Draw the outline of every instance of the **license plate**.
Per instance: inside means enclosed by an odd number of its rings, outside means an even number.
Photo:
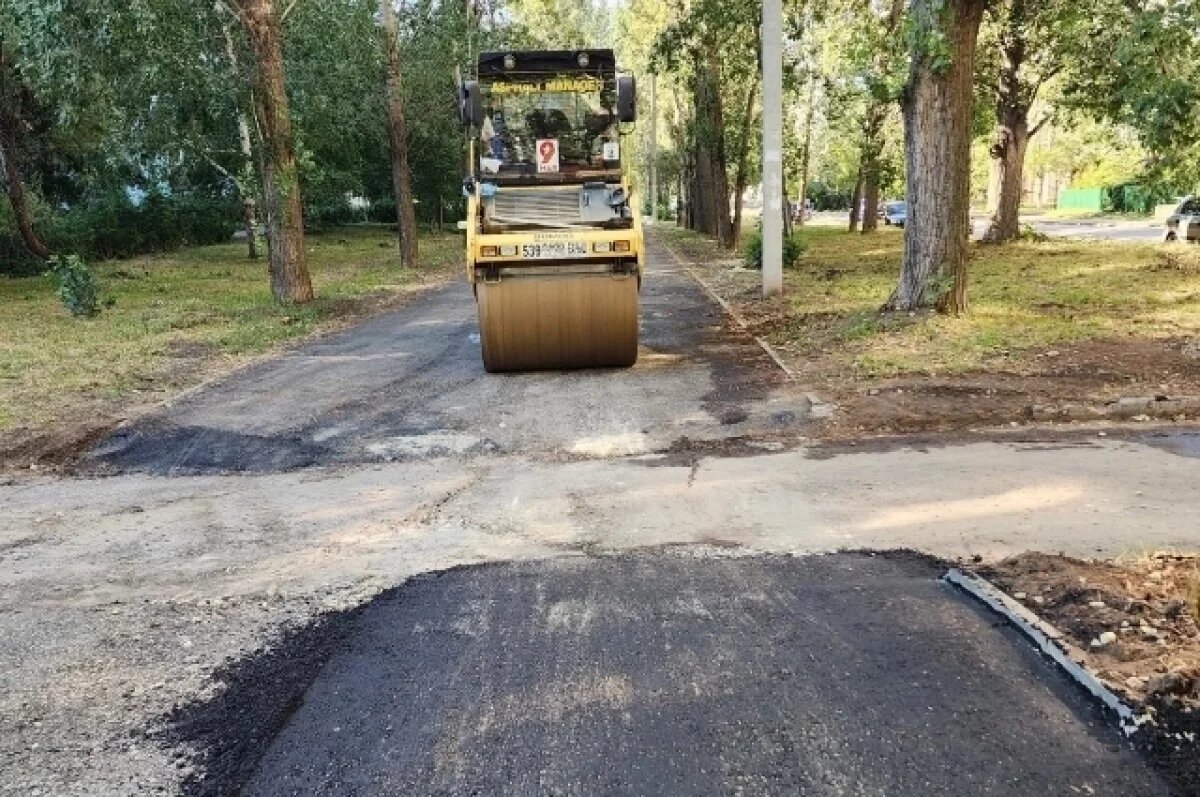
[[[522,246],[522,258],[527,259],[558,259],[587,255],[587,246],[585,242],[567,241],[550,242],[526,244]]]

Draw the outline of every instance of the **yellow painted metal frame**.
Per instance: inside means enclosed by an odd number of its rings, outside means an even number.
[[[543,259],[527,260],[518,255],[506,257],[490,257],[485,260],[479,254],[484,246],[516,246],[519,254],[522,245],[550,241],[576,241],[586,243],[588,254],[570,259],[573,264],[590,261],[600,264],[616,261],[636,262],[639,283],[645,260],[643,233],[639,198],[632,192],[627,171],[620,183],[630,198],[629,203],[632,216],[632,226],[624,229],[587,228],[538,230],[498,233],[484,233],[481,229],[480,189],[477,183],[474,193],[468,197],[466,233],[466,260],[468,281],[476,282],[476,268],[482,265],[519,266],[523,264],[552,268],[559,261]],[[593,251],[594,244],[605,242],[614,243],[620,241],[629,241],[629,251],[618,253],[597,253]],[[504,192],[520,192],[522,187],[503,187]],[[475,156],[475,144],[471,142],[469,158],[473,161]]]

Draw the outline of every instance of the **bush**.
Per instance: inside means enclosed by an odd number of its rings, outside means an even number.
[[[813,181],[808,188],[807,197],[813,201],[815,210],[819,211],[832,210],[844,210],[849,209],[852,203],[853,186],[836,186],[817,181]]]
[[[762,235],[761,230],[755,230],[747,235],[744,251],[744,259],[747,267],[756,270],[762,270]],[[785,268],[795,267],[799,262],[804,252],[806,247],[799,233],[795,233],[784,238],[783,255],[783,264]]]
[[[94,317],[100,312],[99,295],[99,283],[94,273],[77,255],[61,255],[50,258],[48,272],[57,282],[56,294],[73,316]]]
[[[341,198],[335,200],[306,203],[304,209],[304,222],[306,230],[314,232],[319,232],[332,228],[363,222],[366,218],[365,210],[352,208],[348,202]],[[393,213],[390,220],[394,222],[395,218],[393,205]]]
[[[1023,241],[1035,243],[1043,243],[1050,240],[1049,236],[1040,232],[1030,224],[1022,224],[1020,230],[1019,235],[1019,239]]]
[[[53,252],[73,252],[92,260],[132,257],[139,254],[173,250],[185,245],[203,245],[228,242],[240,222],[240,208],[236,200],[230,198],[183,194],[171,195],[151,193],[136,205],[123,189],[95,197],[68,209],[55,212],[39,206],[34,225]],[[26,251],[10,213],[0,211],[0,273],[16,276],[37,274],[44,266]]]
[[[59,235],[50,237],[55,248],[80,252],[97,259],[126,258],[144,253],[175,250],[184,245],[204,245],[229,241],[238,225],[240,213],[236,200],[198,196],[150,194],[136,205],[122,192],[107,195],[64,213],[57,227]]]

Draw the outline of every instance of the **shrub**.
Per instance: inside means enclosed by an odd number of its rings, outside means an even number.
[[[139,254],[173,250],[185,245],[203,245],[229,242],[240,221],[240,208],[235,199],[210,195],[150,193],[135,205],[123,189],[97,195],[68,209],[52,210],[39,201],[35,205],[35,227],[53,252],[73,252],[90,260],[132,257]],[[27,276],[39,273],[45,266],[27,252],[5,203],[0,203],[0,274]]]
[[[1041,243],[1048,242],[1050,239],[1048,235],[1040,232],[1030,224],[1022,224],[1020,230],[1019,235],[1019,239],[1026,242]]]
[[[56,294],[73,316],[95,317],[100,311],[99,296],[99,283],[94,273],[77,255],[60,255],[51,258],[49,262],[49,273],[57,283]]]
[[[170,251],[185,245],[202,245],[229,242],[241,216],[235,200],[202,196],[150,194],[135,206],[123,192],[108,194],[64,213],[59,224],[61,243],[57,248],[83,252],[90,257],[102,259],[125,258],[148,252]]]
[[[336,198],[330,201],[318,201],[304,204],[304,222],[306,229],[312,232],[320,232],[335,227],[343,226],[364,221],[365,215],[364,210],[352,208],[349,203],[342,198]],[[393,204],[393,213],[390,220],[395,222],[394,208]]]
[[[744,249],[744,257],[747,267],[756,270],[762,270],[762,234],[760,229],[747,234]],[[799,233],[795,233],[784,238],[783,255],[783,264],[785,268],[795,267],[799,262],[806,248],[804,241]]]

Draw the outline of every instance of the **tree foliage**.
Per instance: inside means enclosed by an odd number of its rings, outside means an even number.
[[[733,244],[742,226],[742,197],[754,197],[760,172],[759,3],[754,0],[629,0],[615,8],[603,0],[393,0],[411,189],[399,192],[392,178],[379,0],[279,0],[284,69],[305,225],[397,220],[396,193],[411,194],[416,219],[429,226],[455,220],[462,209],[460,183],[464,141],[449,94],[451,76],[483,49],[616,45],[622,65],[638,73],[642,123],[630,144],[644,184],[653,139],[659,194],[642,201],[680,211],[681,221]],[[0,271],[39,268],[29,253],[128,254],[221,237],[240,222],[251,229],[263,189],[261,121],[255,123],[254,53],[229,0],[6,0],[0,19],[0,158],[7,201],[0,213]],[[1200,7],[1189,0],[991,1],[979,40],[968,135],[981,139],[1008,181],[991,178],[1016,214],[1026,159],[1038,174],[1051,170],[1084,184],[1139,180],[1162,192],[1200,189]],[[914,67],[937,80],[955,70],[954,13],[983,0],[785,0],[785,192],[844,208],[853,196],[899,198],[916,162],[905,143],[900,107],[912,100]],[[955,225],[943,224],[918,249],[941,252]],[[650,71],[656,73],[658,124],[648,124]],[[936,294],[948,283],[935,277],[924,285]]]

